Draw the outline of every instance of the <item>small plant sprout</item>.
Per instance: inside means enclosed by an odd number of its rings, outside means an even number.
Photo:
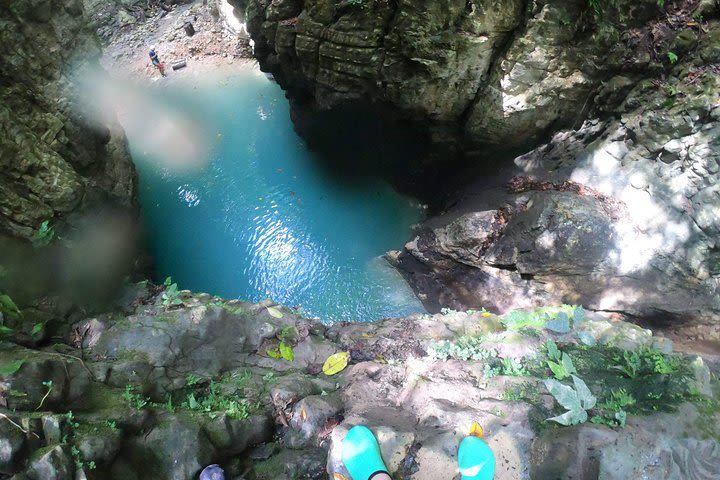
[[[678,59],[678,55],[671,51],[668,51],[667,54],[668,59],[671,64],[673,64],[677,63]]]
[[[41,223],[40,227],[36,230],[30,238],[32,244],[34,248],[41,248],[46,246],[50,244],[55,237],[55,233],[54,228],[50,226],[49,221],[50,220],[46,220]]]
[[[180,292],[178,288],[177,283],[172,282],[172,278],[168,276],[164,282],[164,285],[166,288],[161,297],[163,306],[167,307],[171,307],[181,305],[183,302],[180,296]]]

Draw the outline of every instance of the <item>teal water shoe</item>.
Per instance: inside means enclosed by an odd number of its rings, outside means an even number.
[[[492,480],[494,476],[495,464],[495,459],[491,449],[482,439],[474,436],[470,436],[463,439],[460,444],[458,451],[458,462],[462,480]]]
[[[342,442],[342,459],[353,480],[368,480],[380,473],[384,473],[389,474],[385,465],[382,459],[380,448],[376,439],[371,431],[365,426],[359,425],[350,429]]]

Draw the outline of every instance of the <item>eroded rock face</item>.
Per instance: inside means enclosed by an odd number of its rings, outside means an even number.
[[[442,125],[453,125],[455,139],[494,147],[502,150],[534,143],[552,129],[580,122],[592,103],[593,91],[616,70],[647,69],[651,60],[635,43],[622,44],[599,33],[586,2],[572,1],[557,2],[510,0],[413,0],[353,2],[278,0],[252,0],[248,7],[248,28],[256,43],[256,52],[263,66],[272,71],[295,98],[310,96],[314,104],[326,109],[348,101],[370,101],[391,105],[409,117]],[[635,27],[660,14],[656,2],[648,0],[622,6],[622,13],[607,7],[602,16],[619,20],[624,29]]]
[[[485,306],[505,310],[514,306],[558,302],[576,302],[598,310],[624,311],[632,315],[673,322],[717,324],[720,319],[720,275],[717,236],[720,231],[720,194],[717,187],[720,169],[720,106],[709,92],[718,90],[720,80],[714,68],[696,64],[682,69],[682,79],[663,84],[640,82],[626,98],[618,121],[586,122],[580,130],[557,133],[549,143],[515,159],[515,167],[489,197],[494,209],[463,212],[463,204],[423,231],[405,247],[403,255],[393,257],[433,307]],[[683,97],[668,101],[667,90],[683,88]]]
[[[75,67],[95,67],[100,53],[93,33],[86,25],[82,2],[78,0],[67,2],[55,0],[35,1],[13,0],[0,6],[2,25],[0,57],[0,171],[0,233],[26,238],[45,220],[61,218],[79,210],[90,209],[108,203],[131,209],[135,205],[136,175],[126,148],[125,138],[118,124],[111,120],[99,124],[79,108],[80,103],[91,103],[72,76]]]

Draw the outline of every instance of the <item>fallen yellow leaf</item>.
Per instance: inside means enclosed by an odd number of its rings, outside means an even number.
[[[339,473],[334,473],[333,478],[333,480],[348,480],[348,478],[343,475]]]
[[[339,352],[334,354],[327,358],[324,364],[322,369],[325,374],[329,376],[337,373],[345,369],[348,363],[349,359],[349,352]]]
[[[483,438],[483,430],[481,426],[476,422],[473,422],[470,429],[469,435],[471,436],[475,436],[479,438]]]
[[[275,307],[267,307],[267,310],[270,315],[276,318],[283,318],[283,315],[281,311]]]
[[[303,407],[300,412],[300,416],[303,421],[305,421],[306,420],[308,416],[306,411]]]

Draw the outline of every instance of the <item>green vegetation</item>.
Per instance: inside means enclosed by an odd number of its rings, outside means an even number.
[[[524,329],[531,328],[538,329],[545,328],[557,333],[566,333],[570,331],[572,327],[579,324],[584,320],[585,312],[581,306],[569,305],[564,304],[560,306],[540,307],[530,310],[524,310],[512,311],[506,314],[502,320],[503,325],[509,330],[519,331]]]
[[[429,354],[434,358],[443,361],[453,358],[465,361],[469,360],[484,361],[497,357],[497,351],[493,349],[487,349],[481,346],[484,340],[482,337],[462,336],[453,341],[447,340],[442,340],[431,344]]]
[[[187,410],[201,412],[207,414],[211,418],[215,418],[218,414],[223,413],[230,418],[241,420],[248,418],[252,412],[260,406],[254,406],[246,399],[240,399],[222,394],[219,389],[219,385],[213,381],[211,381],[208,388],[204,390],[203,394],[196,396],[196,392],[189,392],[180,407]]]
[[[294,361],[295,357],[292,342],[298,337],[298,330],[293,326],[286,326],[281,331],[279,336],[280,342],[277,348],[267,350],[266,353],[270,358],[281,358],[290,362]]]
[[[611,346],[593,347],[571,345],[564,348],[571,353],[579,375],[590,383],[593,390],[598,393],[599,400],[592,412],[591,422],[615,427],[624,427],[627,415],[634,414],[640,415],[663,411],[672,411],[681,403],[695,399],[691,382],[692,376],[689,368],[684,366],[679,355],[667,355],[655,349],[641,348],[636,351],[622,351]]]
[[[648,414],[659,411],[673,411],[683,402],[704,400],[692,385],[693,376],[690,367],[683,362],[681,355],[666,354],[654,348],[638,347],[634,350],[624,351],[612,345],[598,345],[594,337],[580,328],[575,335],[583,344],[577,345],[574,340],[560,346],[549,338],[535,357],[531,355],[521,358],[501,358],[494,346],[499,342],[513,341],[518,335],[507,332],[534,332],[533,338],[542,337],[542,328],[565,334],[584,321],[585,313],[581,306],[562,305],[508,313],[500,319],[508,331],[475,337],[465,335],[454,339],[430,342],[428,353],[432,358],[443,361],[450,359],[483,362],[483,376],[487,380],[499,375],[516,376],[531,375],[545,378],[544,383],[548,391],[556,400],[556,405],[549,409],[539,402],[539,395],[531,395],[529,391],[533,384],[529,382],[508,388],[501,397],[508,401],[528,401],[532,403],[530,421],[538,428],[548,428],[551,424],[574,425],[588,421],[613,427],[624,427],[628,416]]]
[[[80,428],[80,423],[75,418],[72,411],[68,411],[65,415],[66,422],[69,432],[64,435],[62,439],[62,444],[69,444],[72,457],[77,469],[82,469],[86,468],[89,470],[96,470],[96,465],[95,461],[86,462],[77,446],[73,442],[77,436],[78,429]]]
[[[532,403],[539,401],[540,392],[536,384],[531,382],[523,382],[523,383],[510,386],[503,392],[502,399],[506,401],[526,401]]]
[[[498,375],[517,376],[526,376],[531,375],[523,364],[521,359],[511,358],[499,358],[496,349],[482,347],[482,344],[488,341],[488,336],[479,337],[463,336],[453,341],[443,340],[432,343],[429,348],[429,355],[436,360],[446,361],[451,358],[466,361],[481,361],[485,363],[483,372],[484,378],[488,380]]]
[[[17,372],[21,368],[25,361],[24,359],[17,359],[4,364],[0,364],[0,375],[4,376],[8,376],[13,374]]]
[[[16,319],[21,318],[22,314],[17,306],[14,302],[8,295],[0,293],[0,313],[8,318],[12,319]]]
[[[621,372],[630,379],[634,379],[641,375],[646,375],[654,373],[661,374],[671,374],[677,372],[681,367],[680,360],[676,357],[667,357],[657,350],[645,348],[635,351],[626,351],[621,354],[615,354],[612,358],[614,364],[610,367]]]
[[[173,282],[171,277],[167,277],[164,282],[165,290],[162,294],[162,302],[163,306],[167,307],[171,307],[179,305],[183,303],[177,284]]]
[[[678,59],[678,55],[671,51],[668,51],[667,54],[668,59],[671,64],[673,64],[677,63]]]
[[[235,394],[230,394],[225,392],[222,384],[191,374],[186,377],[184,388],[167,395],[164,402],[160,403],[154,402],[149,398],[140,394],[135,386],[126,385],[122,396],[129,406],[136,409],[153,408],[160,408],[174,414],[177,410],[183,410],[205,414],[211,418],[216,418],[219,414],[224,414],[230,418],[241,420],[245,419],[260,408],[259,404],[250,402],[247,398],[242,398]],[[233,383],[237,386],[239,382],[248,381],[252,376],[247,371],[244,375],[233,379]]]
[[[562,425],[575,425],[587,421],[588,417],[587,411],[591,409],[596,405],[597,399],[591,392],[583,380],[572,374],[574,388],[563,384],[556,380],[548,379],[544,381],[546,388],[559,404],[567,410],[564,414],[546,419],[549,421],[554,421]]]
[[[529,372],[524,368],[521,361],[514,358],[500,358],[501,365],[501,369],[502,375],[511,376],[528,376]]]
[[[146,397],[137,392],[137,387],[130,385],[126,385],[125,389],[121,397],[133,408],[138,409],[142,409],[150,404],[150,400]]]
[[[556,380],[563,380],[577,373],[571,358],[567,353],[560,351],[554,341],[549,339],[546,344],[547,354],[548,358],[546,363],[551,370]]]
[[[602,403],[598,404],[599,414],[592,417],[591,422],[598,424],[603,424],[612,427],[624,427],[627,417],[626,408],[635,405],[636,401],[634,397],[623,389],[612,391],[609,399]]]
[[[46,220],[41,223],[40,227],[36,230],[30,238],[33,247],[37,248],[41,248],[46,246],[50,244],[55,237],[55,232],[53,228],[49,225],[49,220]]]

